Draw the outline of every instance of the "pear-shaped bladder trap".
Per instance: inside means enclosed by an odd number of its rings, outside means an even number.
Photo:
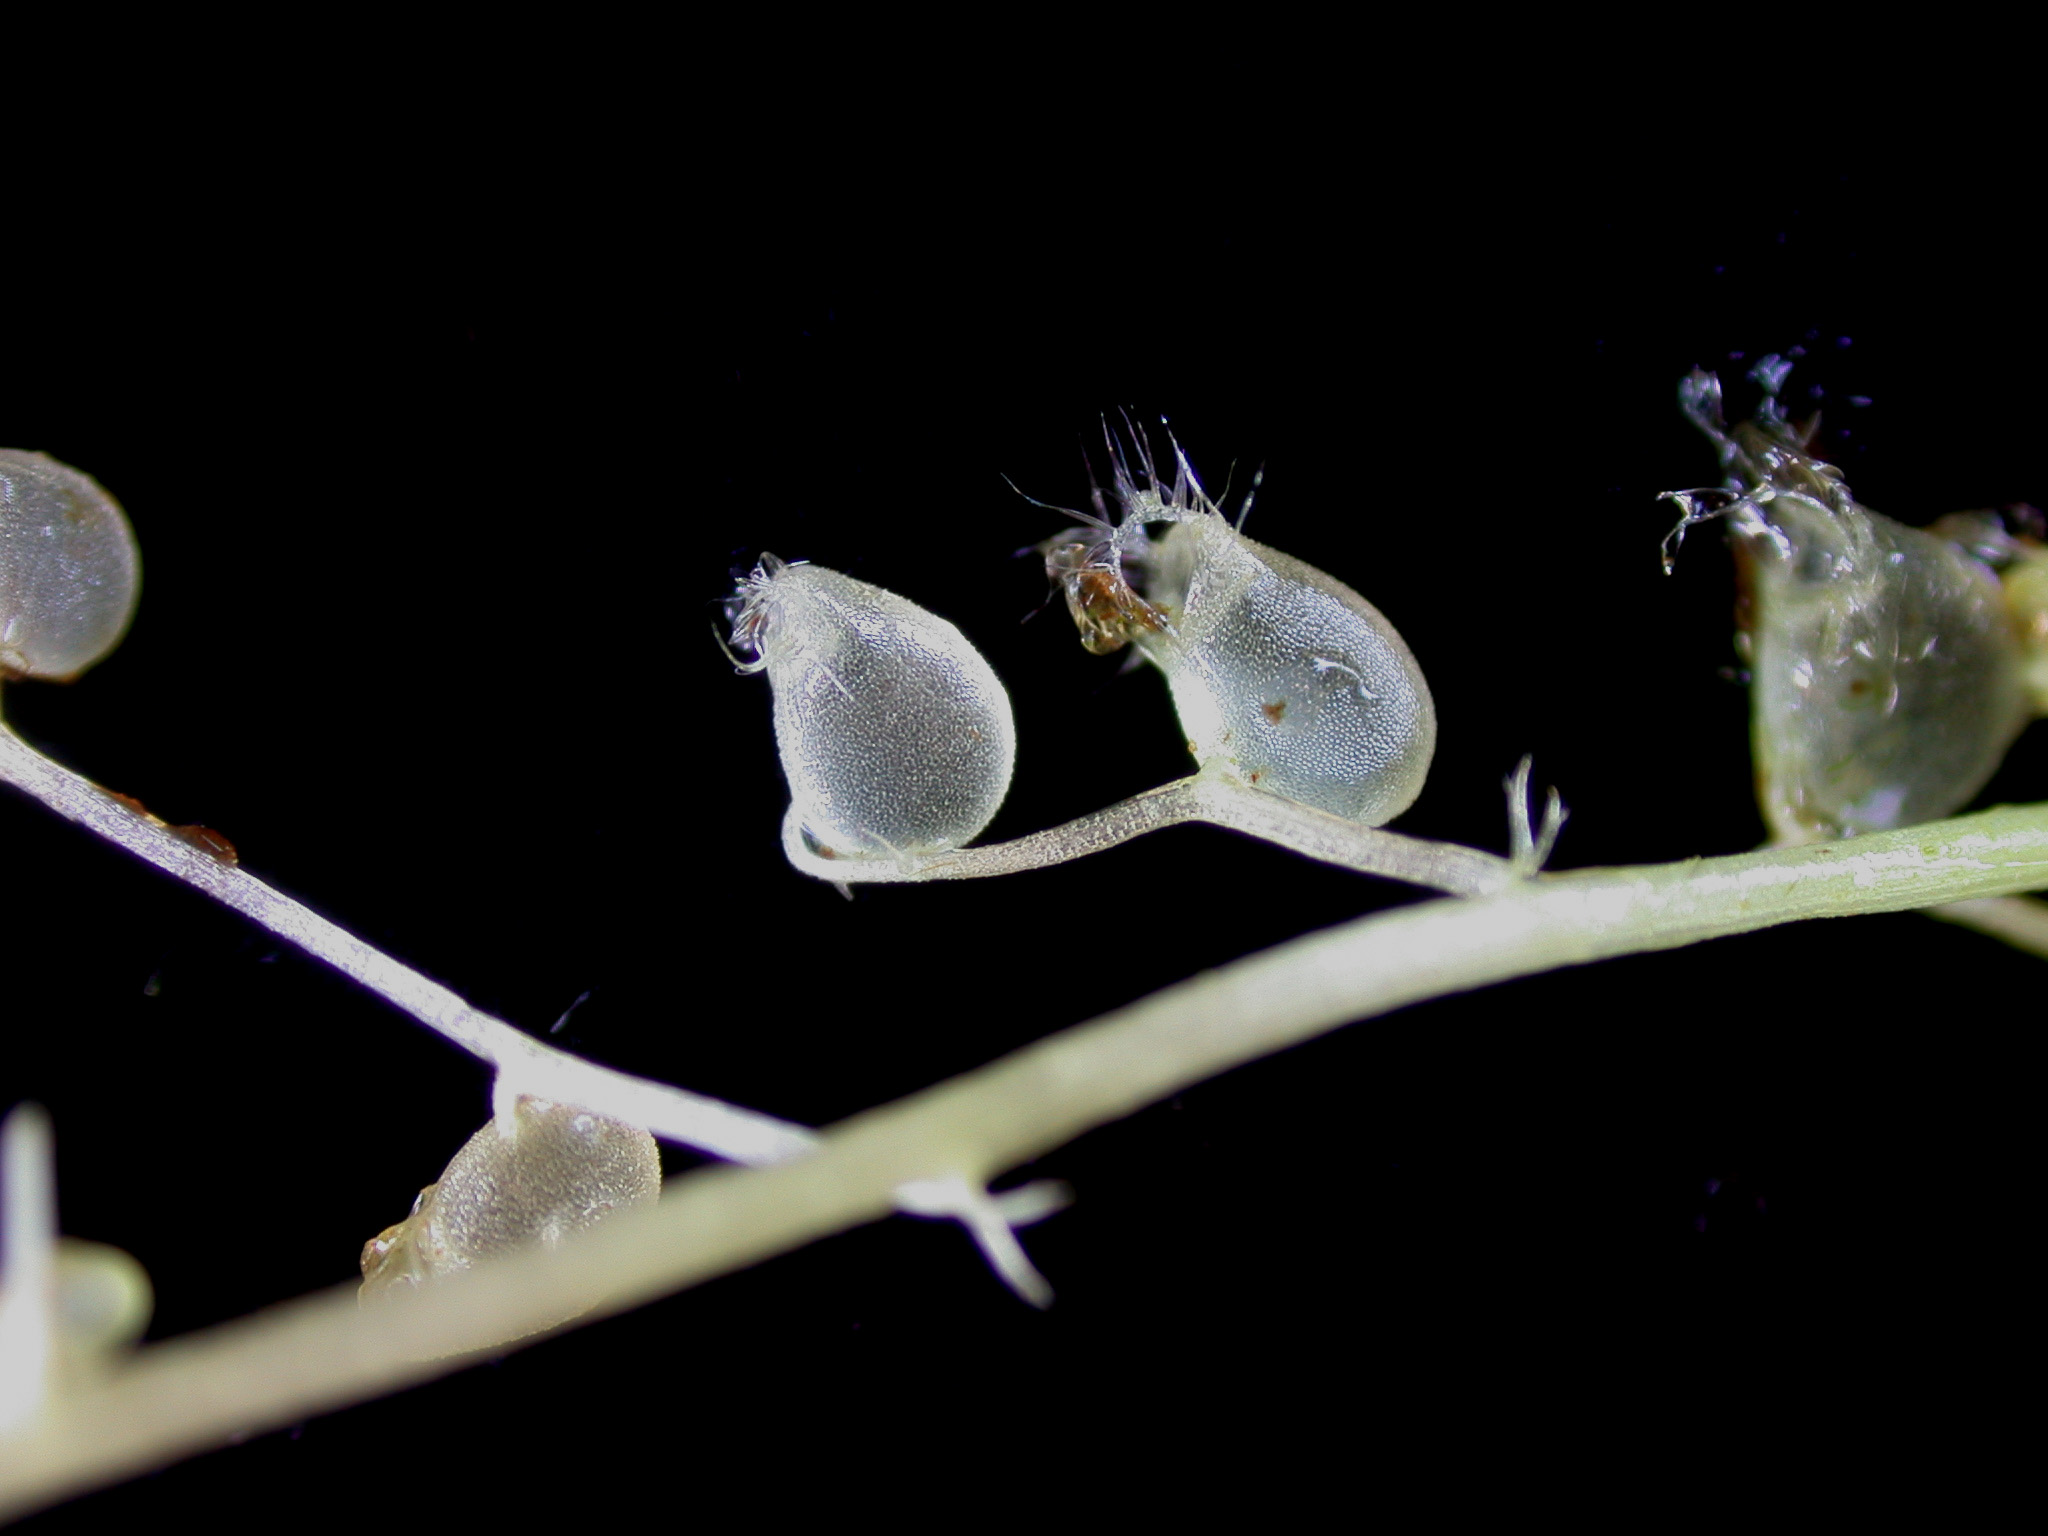
[[[131,619],[138,593],[140,561],[134,534],[116,501],[93,479],[38,452],[0,448],[0,674],[66,680],[86,670],[115,647]]]
[[[1766,821],[1781,843],[1829,839],[1935,820],[1962,808],[1990,778],[2029,716],[2021,639],[1994,570],[1963,544],[1892,520],[1858,504],[1836,470],[1811,452],[1809,442],[1768,396],[1755,420],[1729,429],[1723,420],[1719,378],[1697,370],[1681,389],[1684,410],[1715,443],[1730,474],[1730,490],[1669,493],[1686,512],[1667,544],[1667,559],[1688,526],[1714,517],[1726,520],[1744,586],[1743,641],[1753,679],[1752,729],[1759,795]]]
[[[1111,438],[1116,516],[1097,497],[1099,516],[1047,544],[1047,572],[1063,591],[1087,649],[1102,653],[1130,644],[1165,672],[1188,743],[1204,771],[1222,771],[1250,785],[1373,827],[1406,810],[1419,793],[1433,756],[1437,723],[1429,690],[1406,643],[1375,607],[1347,585],[1293,557],[1242,536],[1208,499],[1177,443],[1171,484],[1162,481],[1142,436],[1129,455]]]
[[[375,1301],[469,1268],[492,1255],[535,1245],[552,1245],[620,1210],[657,1198],[660,1186],[659,1154],[647,1131],[577,1107],[525,1095],[515,1101],[509,1138],[494,1121],[472,1135],[436,1181],[421,1191],[408,1218],[372,1238],[362,1251],[363,1301]]]
[[[733,647],[752,656],[739,670],[766,671],[774,690],[774,734],[805,846],[826,858],[889,858],[961,847],[987,827],[1007,792],[1014,762],[1015,730],[1008,693],[989,665],[955,625],[893,593],[819,566],[764,556],[729,602]]]

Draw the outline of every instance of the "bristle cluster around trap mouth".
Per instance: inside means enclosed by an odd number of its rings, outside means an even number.
[[[775,580],[791,565],[764,551],[754,569],[740,580],[725,604],[725,613],[730,629],[728,653],[740,673],[753,675],[767,666],[764,652],[767,630],[772,618],[768,602]],[[747,653],[752,660],[741,661],[734,651]]]
[[[1221,515],[1202,487],[1179,443],[1168,433],[1174,460],[1174,475],[1170,486],[1161,480],[1147,437],[1125,418],[1130,442],[1129,451],[1105,423],[1104,433],[1112,468],[1112,483],[1120,514],[1114,532],[1118,534],[1149,521],[1182,521],[1205,515]],[[1098,514],[1107,515],[1099,486],[1092,492]],[[1134,458],[1144,482],[1131,471]]]

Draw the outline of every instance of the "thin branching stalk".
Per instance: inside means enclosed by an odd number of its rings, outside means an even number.
[[[526,1254],[420,1292],[415,1306],[362,1313],[346,1287],[148,1349],[106,1385],[63,1400],[10,1447],[0,1474],[0,1518],[256,1433],[454,1370],[461,1360],[429,1357],[476,1348],[587,1304],[593,1317],[614,1313],[890,1213],[904,1186],[961,1179],[968,1187],[1215,1074],[1358,1019],[1511,978],[1805,920],[1916,908],[2048,888],[2048,804],[1992,812],[1846,841],[1657,866],[1585,871],[1519,883],[1481,900],[1425,902],[1286,943],[1040,1041],[976,1071],[830,1128],[815,1153],[763,1169],[707,1169],[673,1180],[659,1206],[631,1213],[555,1252]]]
[[[768,1116],[584,1061],[475,1008],[449,989],[402,964],[231,862],[225,861],[146,812],[38,752],[0,723],[0,782],[10,783],[64,816],[222,903],[322,960],[498,1070],[497,1098],[525,1092],[577,1104],[726,1160],[761,1164],[800,1154],[813,1146],[812,1132]]]
[[[1928,916],[1969,928],[2000,940],[2015,948],[2048,959],[2048,903],[2024,897],[1992,897],[1955,903],[1929,909]]]
[[[783,849],[794,866],[808,875],[840,885],[987,878],[1043,868],[1090,855],[1163,828],[1193,822],[1217,825],[1268,841],[1319,861],[1455,895],[1478,896],[1499,890],[1519,876],[1518,867],[1508,859],[1456,844],[1427,840],[1360,824],[1216,775],[1195,774],[1059,826],[1003,843],[888,859],[847,859],[822,856],[806,839],[800,813],[793,806],[783,824]]]
[[[762,1166],[802,1154],[817,1145],[814,1131],[739,1106],[591,1063],[524,1033],[377,949],[136,806],[38,752],[0,723],[0,782],[12,784],[63,815],[212,897],[332,966],[495,1068],[493,1115],[506,1127],[516,1097],[531,1094],[584,1107],[723,1160]],[[1041,1308],[1051,1303],[1051,1289],[1026,1259],[1010,1227],[1039,1219],[1063,1201],[1057,1190],[1014,1191],[1002,1199],[947,1181],[903,1190],[902,1208],[917,1214],[955,1217],[968,1229],[997,1273],[1025,1300]]]

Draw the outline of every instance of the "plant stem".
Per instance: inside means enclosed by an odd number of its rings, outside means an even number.
[[[475,1008],[449,989],[383,953],[242,869],[187,840],[156,817],[38,752],[0,722],[0,781],[14,785],[55,811],[206,894],[330,965],[498,1070],[498,1097],[525,1092],[584,1107],[728,1161],[762,1164],[801,1154],[816,1144],[813,1132],[762,1114],[584,1061]]]
[[[1983,898],[1928,908],[1928,916],[1972,929],[2042,958],[2048,958],[2048,905],[2039,900],[2016,896]]]
[[[1852,840],[1656,866],[1585,871],[1515,884],[1486,899],[1419,903],[1296,940],[1192,979],[1094,1021],[1060,1032],[980,1069],[832,1127],[815,1154],[759,1170],[705,1169],[673,1181],[659,1206],[628,1214],[556,1251],[521,1255],[420,1293],[414,1306],[365,1315],[343,1288],[148,1349],[108,1384],[66,1400],[10,1445],[0,1476],[0,1519],[269,1427],[453,1371],[462,1362],[423,1356],[477,1348],[587,1304],[593,1317],[614,1313],[890,1213],[903,1186],[963,1177],[970,1186],[1203,1079],[1354,1020],[1519,976],[1810,919],[1899,910],[2048,888],[2048,805],[2017,807]]]
[[[493,1113],[503,1127],[518,1095],[529,1094],[577,1105],[727,1161],[759,1166],[801,1155],[817,1146],[817,1135],[806,1128],[674,1086],[614,1071],[551,1046],[476,1008],[464,999],[182,835],[155,816],[34,750],[0,722],[0,782],[10,783],[65,816],[218,900],[330,965],[494,1067]],[[1040,1307],[1050,1304],[1051,1288],[1026,1262],[1009,1228],[1038,1218],[1051,1192],[1000,1199],[950,1178],[936,1186],[905,1189],[902,1208],[914,1214],[956,1218],[968,1229],[997,1273],[1026,1301]]]
[[[1045,831],[997,844],[889,859],[853,859],[821,855],[805,839],[800,813],[792,806],[783,826],[783,845],[790,862],[803,873],[839,885],[987,878],[1044,868],[1096,853],[1154,831],[1189,822],[1206,822],[1269,841],[1319,861],[1460,896],[1490,895],[1519,878],[1512,861],[1461,845],[1427,840],[1360,824],[1222,777],[1196,774]]]

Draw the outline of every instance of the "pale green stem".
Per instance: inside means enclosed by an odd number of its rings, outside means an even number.
[[[456,1369],[461,1361],[421,1357],[482,1346],[588,1304],[593,1317],[619,1311],[890,1213],[904,1185],[961,1178],[972,1185],[1212,1075],[1359,1018],[1519,976],[1814,918],[1898,910],[2048,888],[2048,805],[2003,809],[1857,840],[1656,866],[1586,871],[1518,883],[1488,898],[1423,903],[1315,934],[1186,981],[1122,1010],[1051,1036],[981,1069],[832,1127],[815,1154],[763,1169],[707,1169],[673,1181],[659,1206],[634,1212],[554,1253],[526,1254],[419,1293],[412,1307],[362,1313],[347,1288],[145,1350],[120,1377],[68,1400],[10,1446],[0,1477],[1,1518],[208,1448]]]
[[[57,1238],[54,1161],[49,1116],[38,1104],[20,1104],[0,1122],[0,1438],[30,1420],[43,1406],[54,1358],[55,1249]]]

